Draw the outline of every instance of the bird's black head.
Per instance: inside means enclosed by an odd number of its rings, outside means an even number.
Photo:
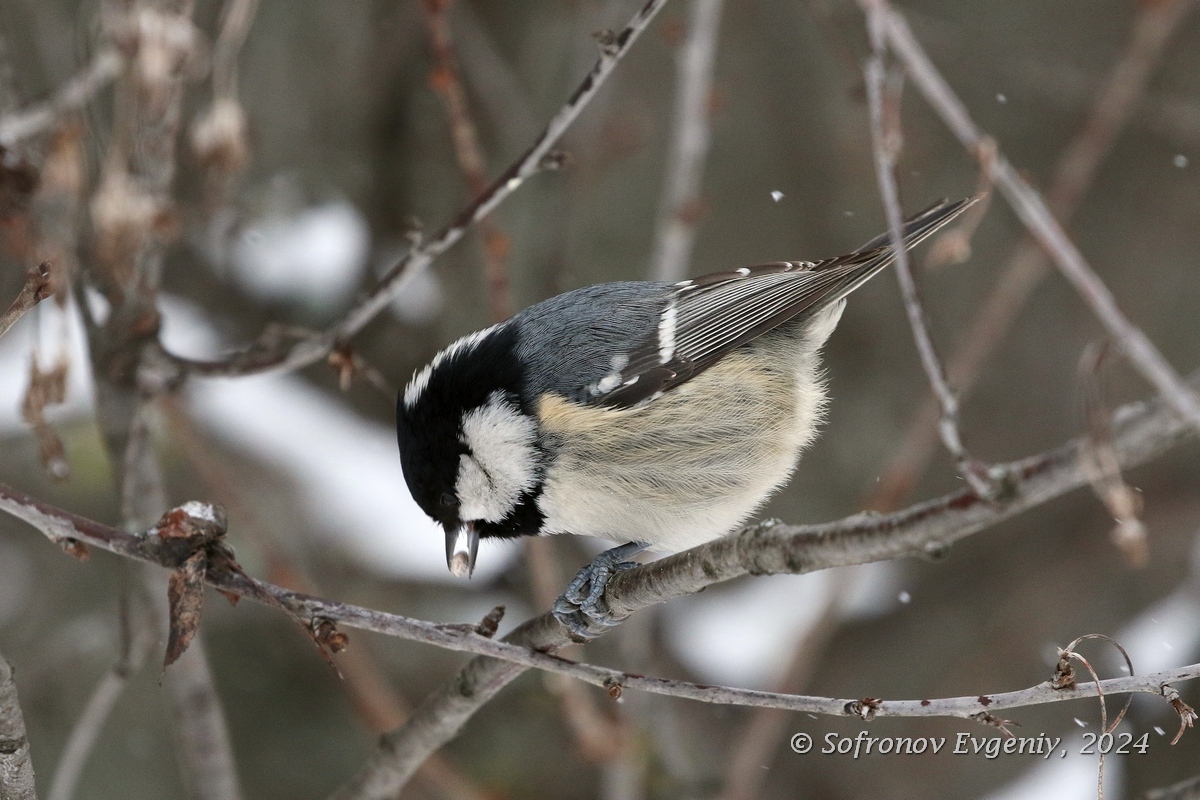
[[[516,334],[512,324],[503,324],[462,338],[442,351],[428,366],[414,377],[398,402],[397,425],[401,461],[406,483],[419,506],[446,530],[448,563],[454,572],[469,571],[474,562],[474,549],[479,538],[508,537],[537,533],[543,520],[536,501],[540,493],[543,462],[537,420],[523,398],[523,371],[516,355]],[[466,552],[465,562],[451,562],[458,551]]]

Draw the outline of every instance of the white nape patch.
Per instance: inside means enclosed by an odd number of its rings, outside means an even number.
[[[502,521],[513,509],[522,494],[532,488],[536,482],[538,463],[533,443],[536,434],[534,421],[507,402],[501,392],[494,392],[486,404],[467,413],[463,418],[461,440],[472,452],[461,456],[455,489],[460,503],[459,515],[464,520]]]
[[[675,351],[675,338],[677,314],[676,300],[672,299],[661,317],[658,330],[659,350],[660,363],[664,364],[671,360]]]
[[[501,323],[465,336],[454,342],[437,354],[429,364],[414,375],[404,392],[404,401],[405,407],[410,409],[415,405],[426,388],[433,372],[439,365],[463,350],[472,349],[500,327]]]
[[[693,285],[694,281],[690,279],[678,282],[673,285],[677,288],[687,288]]]
[[[739,274],[744,277],[749,276],[751,272],[749,268],[740,268],[735,271]]]

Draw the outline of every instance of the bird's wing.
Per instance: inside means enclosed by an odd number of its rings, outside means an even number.
[[[659,316],[657,327],[631,353],[627,364],[612,373],[593,390],[592,404],[614,407],[627,407],[650,400],[700,374],[734,349],[791,321],[805,319],[843,298],[893,261],[894,253],[885,233],[852,254],[815,262],[775,262],[727,272],[716,273],[676,284]],[[905,248],[913,247],[953,219],[974,201],[970,199],[955,202],[943,201],[905,221],[903,229]]]

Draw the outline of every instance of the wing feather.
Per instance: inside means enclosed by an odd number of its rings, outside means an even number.
[[[851,254],[816,262],[776,262],[708,275],[676,284],[653,332],[633,350],[627,363],[605,383],[609,391],[597,392],[592,402],[603,406],[626,407],[650,400],[699,374],[736,348],[788,322],[807,318],[845,297],[893,261],[894,254],[886,233]],[[912,248],[974,203],[974,198],[955,202],[941,201],[906,221],[903,232],[905,248]]]

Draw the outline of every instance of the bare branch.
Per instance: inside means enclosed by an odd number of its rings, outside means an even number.
[[[167,396],[160,405],[167,417],[167,428],[213,495],[229,509],[229,516],[242,520],[242,530],[260,550],[259,557],[266,562],[268,576],[283,576],[273,579],[304,592],[315,593],[315,587],[302,564],[294,546],[283,546],[270,534],[270,527],[260,520],[257,505],[247,497],[243,486],[231,476],[226,465],[176,397]],[[347,695],[367,730],[373,735],[379,735],[402,724],[411,712],[411,705],[391,684],[386,673],[365,643],[357,642],[338,656],[337,665]],[[415,778],[442,796],[456,800],[484,800],[484,792],[461,775],[449,760],[436,755],[422,765]]]
[[[723,0],[693,0],[687,24],[687,38],[677,54],[677,70],[674,117],[656,229],[654,254],[651,263],[652,279],[674,282],[687,277],[701,206],[700,190],[706,156],[709,148],[713,77]]]
[[[26,282],[20,293],[5,312],[0,317],[0,336],[4,335],[16,322],[21,316],[51,294],[52,290],[51,270],[49,263],[43,263],[37,267],[30,269],[26,276]]]
[[[399,294],[413,277],[459,240],[469,228],[488,215],[528,178],[540,171],[558,166],[559,158],[551,151],[554,145],[593,98],[617,64],[648,25],[667,0],[648,0],[623,30],[602,46],[600,58],[572,95],[549,122],[535,143],[434,237],[415,246],[385,274],[376,287],[353,307],[343,319],[318,335],[279,347],[264,339],[220,361],[195,361],[172,356],[178,367],[200,376],[230,376],[299,369],[325,358],[332,349],[347,341],[361,330]]]
[[[1108,75],[1083,126],[1063,152],[1052,175],[1047,192],[1047,204],[1058,220],[1068,223],[1115,141],[1130,120],[1173,35],[1196,4],[1196,0],[1140,4],[1127,48]],[[981,371],[1036,287],[1046,275],[1049,264],[1042,250],[1028,234],[1013,252],[958,347],[947,362],[948,380],[956,387],[960,400],[971,392]],[[909,425],[898,452],[884,470],[866,507],[887,512],[899,507],[927,465],[937,437],[938,401],[932,391],[923,401]],[[990,186],[991,161],[995,154],[995,142],[987,138],[977,154]]]
[[[980,499],[973,491],[963,491],[889,515],[862,514],[828,525],[804,526],[765,524],[612,577],[605,597],[616,619],[645,607],[698,591],[707,586],[747,574],[802,573],[828,568],[944,551],[953,542],[1086,483],[1077,458],[1082,442],[1077,440],[1057,450],[1003,466],[1007,488],[993,503]],[[401,786],[428,755],[450,740],[474,713],[524,670],[494,659],[477,658],[423,702],[405,726],[386,735],[364,768],[333,797],[342,800],[385,795]],[[1188,428],[1158,402],[1119,411],[1112,443],[1123,465],[1143,462],[1186,435]],[[569,641],[564,629],[548,614],[524,624],[504,639],[542,652],[557,649]]]
[[[61,88],[53,98],[23,111],[0,118],[0,144],[10,146],[50,130],[58,119],[67,113],[81,108],[118,75],[122,67],[123,60],[116,48],[105,48],[98,52],[87,66],[75,77]]]
[[[611,579],[606,599],[615,616],[623,617],[648,606],[693,593],[705,587],[748,574],[802,574],[823,569],[941,552],[958,540],[1088,483],[1078,459],[1086,441],[1078,438],[1057,449],[1004,465],[1009,481],[1005,494],[994,502],[985,502],[966,489],[887,515],[866,513],[829,523],[799,526],[773,522],[752,526],[739,533],[621,573]],[[304,618],[324,618],[355,627],[457,650],[512,659],[517,663],[559,671],[560,660],[506,646],[453,625],[440,625],[317,598],[252,581],[239,573],[209,571],[206,580],[215,588],[255,599],[266,593],[280,606]],[[0,483],[0,509],[28,522],[60,545],[83,542],[135,560],[167,567],[178,566],[153,529],[140,537],[50,506]],[[1155,458],[1187,437],[1188,429],[1160,400],[1124,405],[1115,415],[1111,447],[1125,469]],[[515,634],[532,636],[535,649],[545,650],[569,644],[565,629],[548,614],[525,623]]]
[[[1002,466],[1008,482],[1002,495],[989,503],[967,489],[887,515],[861,514],[833,523],[803,526],[767,523],[614,576],[605,595],[613,615],[620,619],[648,606],[693,593],[704,587],[748,574],[805,573],[822,569],[941,552],[958,540],[1087,483],[1079,458],[1084,440],[1074,440],[1061,448]],[[571,675],[604,685],[652,690],[662,682],[566,661],[548,653],[571,642],[565,628],[548,614],[529,620],[500,642],[458,626],[436,624],[308,596],[253,581],[241,573],[209,570],[205,579],[216,588],[255,599],[265,598],[304,619],[320,619],[489,657],[473,659],[461,673],[424,701],[404,726],[386,735],[367,766],[339,794],[343,799],[397,791],[428,755],[454,736],[466,720],[528,666]],[[141,561],[174,566],[155,531],[136,536],[43,504],[12,488],[0,485],[0,508],[26,521],[63,546],[80,541]],[[1115,414],[1111,447],[1124,468],[1150,460],[1186,437],[1190,429],[1160,400],[1126,405]],[[709,690],[672,687],[683,697]]]
[[[992,161],[993,179],[1017,214],[1104,325],[1133,365],[1193,427],[1200,428],[1200,402],[1144,333],[1124,316],[1111,293],[1097,276],[1046,206],[1038,192],[1025,180],[998,149]],[[866,13],[879,15],[881,28],[891,49],[903,63],[917,86],[963,145],[974,153],[988,138],[974,125],[965,108],[917,42],[903,17],[891,9],[886,0],[858,0]]]
[[[4,800],[37,800],[30,749],[11,666],[0,654],[0,797]]]
[[[958,419],[958,400],[948,383],[929,330],[925,312],[911,268],[909,255],[903,243],[903,220],[895,171],[902,138],[899,121],[899,86],[889,93],[885,85],[888,81],[885,71],[883,30],[885,7],[879,2],[870,5],[869,24],[873,53],[864,69],[870,113],[873,148],[877,176],[895,258],[894,268],[899,282],[906,311],[922,364],[941,409],[939,430],[943,443],[955,461],[957,470],[980,497],[992,497],[996,492],[988,481],[986,469],[971,458],[961,440]]]
[[[175,212],[171,191],[176,165],[176,146],[182,113],[183,81],[196,53],[197,37],[191,18],[193,0],[168,0],[107,7],[110,15],[104,20],[114,38],[135,52],[121,74],[114,93],[114,131],[91,207],[98,262],[103,266],[114,303],[104,327],[92,331],[88,342],[96,375],[98,419],[119,489],[123,521],[128,530],[145,530],[167,506],[162,472],[153,448],[147,421],[153,395],[170,384],[149,379],[159,321],[158,294],[166,251],[172,237]],[[190,796],[199,800],[237,800],[240,796],[237,772],[220,699],[209,670],[199,634],[164,677],[182,771]],[[166,585],[158,571],[146,569],[142,577],[162,635],[167,630]]]

